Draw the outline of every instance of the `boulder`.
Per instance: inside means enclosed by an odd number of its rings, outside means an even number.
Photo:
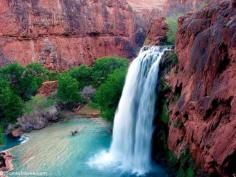
[[[42,85],[38,90],[37,95],[49,97],[47,96],[50,96],[57,91],[58,82],[56,81],[44,81],[46,82],[42,83]]]

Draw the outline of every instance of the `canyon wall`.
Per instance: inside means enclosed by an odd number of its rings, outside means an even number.
[[[135,41],[135,32],[134,15],[132,10],[126,2],[122,0],[82,0],[78,1],[72,0],[2,0],[0,7],[0,66],[15,60],[24,65],[33,62],[39,62],[52,69],[66,69],[72,66],[83,64],[91,64],[96,58],[111,55],[130,57],[134,56],[134,50],[136,46]]]
[[[169,111],[170,115],[168,145],[170,149],[179,157],[183,151],[187,148],[198,166],[210,173],[219,173],[223,176],[231,176],[236,175],[236,171],[235,167],[236,161],[236,1],[212,4],[208,7],[198,12],[186,15],[179,19],[178,29],[176,41],[176,49],[178,57],[178,65],[166,78],[173,88],[173,95],[177,101],[173,102],[169,105]]]
[[[188,12],[202,5],[206,0],[174,0],[176,1],[168,0],[111,0],[39,0],[2,0],[0,7],[0,66],[16,61],[24,65],[34,62],[39,62],[52,69],[65,69],[82,64],[92,64],[95,59],[103,56],[114,55],[133,58],[137,52],[138,49],[142,46],[149,28],[157,18],[178,12]]]

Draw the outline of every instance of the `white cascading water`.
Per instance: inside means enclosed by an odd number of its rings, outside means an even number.
[[[91,162],[94,164],[104,163],[104,160],[110,161],[108,163],[117,163],[122,170],[129,171],[140,174],[143,174],[151,170],[151,141],[154,127],[153,126],[153,122],[155,110],[156,96],[156,90],[158,79],[160,61],[165,51],[168,50],[168,47],[153,46],[151,47],[143,47],[138,56],[130,65],[121,97],[114,121],[112,145],[108,152],[95,157]]]

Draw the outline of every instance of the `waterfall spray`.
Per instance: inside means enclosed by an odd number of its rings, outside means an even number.
[[[156,90],[159,77],[159,65],[162,57],[165,51],[168,50],[168,47],[152,46],[154,47],[143,47],[138,56],[131,64],[129,68],[122,94],[114,120],[113,137],[111,147],[108,153],[102,155],[108,159],[110,164],[116,162],[122,170],[129,171],[140,174],[143,174],[150,171],[152,166],[151,153],[151,141],[154,127],[153,126],[153,120],[155,116]]]

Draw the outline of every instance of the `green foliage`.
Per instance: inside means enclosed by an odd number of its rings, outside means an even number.
[[[49,71],[47,74],[48,80],[50,81],[54,81],[58,80],[59,77],[59,73],[54,71]]]
[[[1,78],[0,81],[0,117],[1,121],[3,124],[7,122],[14,122],[16,118],[22,114],[23,105],[22,102],[21,98],[15,94],[11,88],[9,83],[5,80]]]
[[[81,101],[81,97],[79,93],[78,85],[77,80],[73,78],[67,73],[64,73],[59,76],[58,84],[58,88],[57,95],[61,102],[64,104],[72,105],[72,106]]]
[[[0,69],[0,76],[5,79],[8,80],[11,85],[11,86],[15,93],[25,100],[29,100],[31,96],[35,94],[38,88],[39,88],[43,81],[47,79],[48,70],[44,68],[39,64],[35,63],[31,64],[26,67],[25,68],[20,65],[16,63],[12,64],[10,64]]]
[[[189,149],[185,149],[182,153],[179,159],[179,167],[177,173],[177,177],[194,177],[195,175],[194,168],[195,170],[194,166],[194,162],[188,150]]]
[[[96,88],[98,88],[101,84],[105,82],[108,77],[115,69],[122,68],[128,68],[129,62],[129,60],[124,58],[112,57],[107,57],[103,58],[96,60],[93,66],[92,70],[93,86]]]
[[[99,107],[98,103],[97,103],[93,101],[92,101],[88,104],[91,108],[98,109]]]
[[[190,168],[187,168],[186,173],[186,177],[194,177],[195,175],[194,169],[192,167],[188,167]]]
[[[162,108],[161,112],[160,113],[160,119],[163,123],[168,124],[169,120],[168,109],[167,104],[165,103]]]
[[[0,74],[1,78],[3,78],[7,80],[11,85],[11,86],[15,92],[15,94],[16,92],[19,96],[21,91],[20,85],[20,81],[21,83],[22,76],[25,70],[22,66],[16,63],[7,65],[4,67],[0,69]]]
[[[160,92],[163,94],[167,93],[171,91],[171,87],[162,77],[160,80]]]
[[[100,107],[102,114],[103,117],[108,120],[111,121],[113,120],[116,109],[121,96],[124,83],[126,74],[128,69],[122,68],[115,70],[108,78],[98,89],[97,93],[96,94],[96,99]]]
[[[3,127],[0,126],[0,145],[4,144],[4,131]]]
[[[172,53],[168,54],[166,59],[164,63],[163,64],[168,66],[161,68],[165,70],[166,71],[162,73],[160,80],[160,84],[157,109],[160,111],[159,118],[157,124],[158,124],[157,137],[158,145],[159,159],[161,155],[161,158],[168,166],[170,170],[171,171],[176,174],[177,177],[194,177],[195,175],[195,167],[194,162],[188,150],[189,149],[186,149],[182,152],[180,157],[176,157],[174,153],[168,148],[168,136],[169,130],[168,123],[169,119],[168,112],[168,104],[174,100],[171,99],[177,99],[175,98],[170,98],[168,93],[171,92],[171,87],[165,82],[164,78],[165,74],[169,72],[173,66],[177,63],[177,58],[174,53],[170,54]],[[181,120],[177,120],[174,124],[174,128],[179,128],[183,127],[183,123]],[[175,92],[175,97],[179,98],[181,90],[181,85]],[[169,65],[170,65],[172,66],[170,68]],[[184,142],[180,142],[178,143],[182,143]]]
[[[32,97],[31,96],[35,95],[38,89],[41,85],[47,78],[48,70],[46,69],[41,65],[37,63],[32,63],[34,64],[31,64],[26,67],[21,79],[20,84],[21,95],[24,100],[28,100]]]
[[[47,111],[47,109],[56,104],[56,100],[49,97],[49,98],[44,97],[40,96],[35,96],[30,99],[32,100],[30,100],[25,103],[24,110],[23,109],[24,114],[31,114],[32,112],[39,111],[45,111],[43,110]]]
[[[174,16],[170,16],[166,18],[166,22],[168,26],[167,38],[167,42],[170,44],[174,44],[175,42],[177,29],[178,19],[180,15],[181,14],[177,14]]]
[[[87,86],[91,85],[92,81],[92,69],[89,67],[85,65],[81,65],[81,66],[74,68],[69,71],[69,74],[78,81],[78,86],[79,90],[81,90],[86,86]]]
[[[176,53],[173,50],[165,52],[165,55],[164,53],[162,61],[160,65],[161,76],[163,76],[170,72],[173,67],[176,66],[176,71],[178,68],[178,58]],[[164,81],[163,77],[162,80]]]
[[[183,122],[182,121],[178,119],[174,124],[174,127],[177,128],[182,128],[183,126]]]
[[[178,58],[176,53],[173,51],[169,51],[171,52],[167,52],[167,57],[169,61],[170,59],[170,63],[171,67],[175,66],[178,62]]]

